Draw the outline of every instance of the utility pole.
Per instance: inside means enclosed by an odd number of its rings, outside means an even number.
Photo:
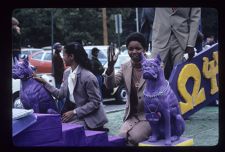
[[[108,34],[107,25],[107,21],[106,8],[102,8],[103,23],[103,39],[104,45],[108,45]]]
[[[120,50],[120,35],[122,32],[122,18],[121,14],[117,14],[113,17],[115,17],[115,30],[118,36],[118,47]]]
[[[136,8],[136,29],[138,33],[139,31],[139,21],[138,12],[138,8]]]
[[[54,36],[54,20],[53,13],[53,9],[51,9],[51,49],[52,59],[53,57],[53,50]],[[52,72],[53,74],[53,70],[54,70],[52,65]]]

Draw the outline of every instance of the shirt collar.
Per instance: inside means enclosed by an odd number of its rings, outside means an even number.
[[[75,75],[76,74],[79,67],[79,64],[74,70],[73,72],[71,66],[70,69],[70,74],[73,73]]]

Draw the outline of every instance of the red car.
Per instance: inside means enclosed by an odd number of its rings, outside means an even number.
[[[34,53],[29,56],[29,60],[30,64],[34,66],[35,68],[36,66],[36,73],[52,73],[52,52],[50,51],[41,51]]]

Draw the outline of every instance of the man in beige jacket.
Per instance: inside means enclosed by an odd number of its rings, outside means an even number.
[[[178,8],[155,8],[155,16],[153,24],[152,35],[152,49],[151,56],[154,57],[159,53],[162,60],[165,65],[165,76],[168,80],[173,66],[183,61],[183,57],[185,53],[188,53],[189,59],[187,60],[191,60],[194,55],[194,49],[198,32],[199,25],[201,14],[201,8],[182,8],[176,7]]]

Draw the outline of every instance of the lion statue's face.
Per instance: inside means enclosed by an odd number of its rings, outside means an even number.
[[[159,75],[160,69],[161,68],[160,65],[161,60],[159,56],[156,57],[158,58],[150,59],[146,59],[142,62],[143,76],[144,79],[157,79]]]
[[[155,62],[151,60],[147,60],[142,64],[143,72],[143,78],[146,79],[156,79],[158,76],[159,71],[157,65],[158,64],[153,63]]]

